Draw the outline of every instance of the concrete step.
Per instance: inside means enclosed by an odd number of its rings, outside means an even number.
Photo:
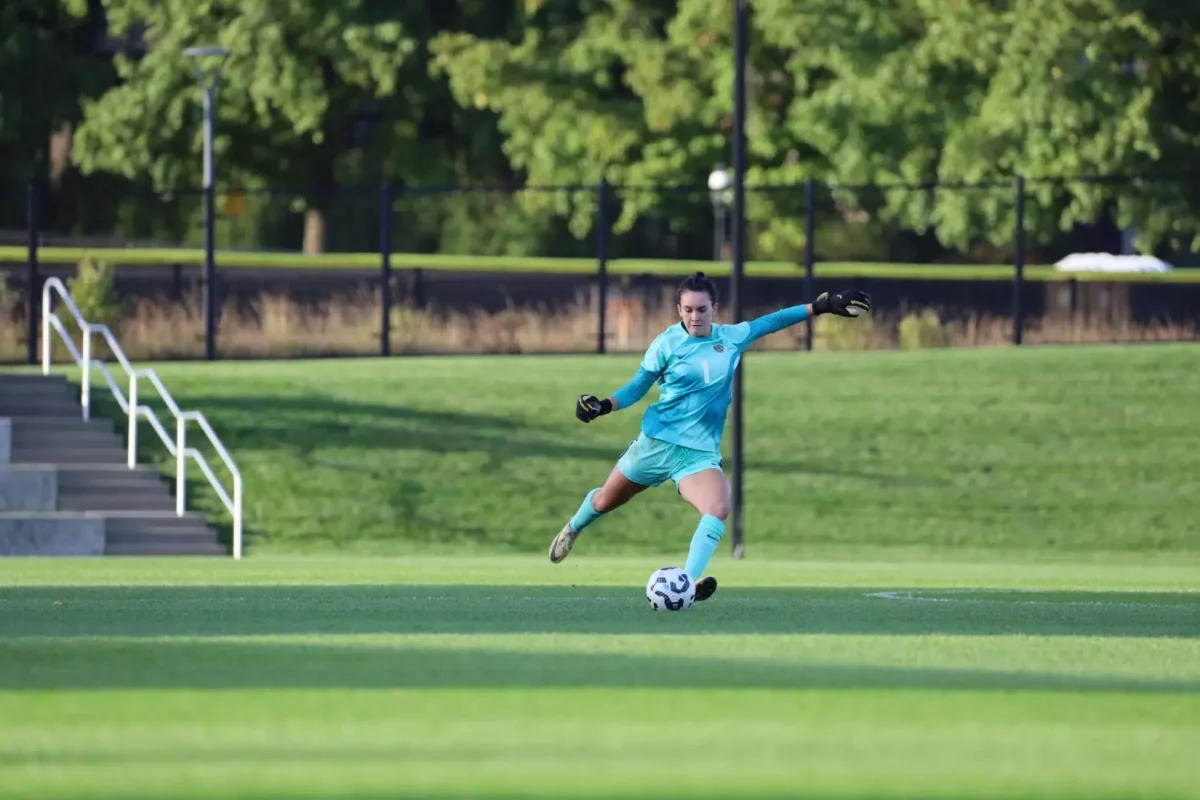
[[[104,556],[206,556],[229,557],[229,548],[215,542],[207,543],[181,543],[170,542],[160,543],[108,544],[105,549]]]
[[[60,493],[115,492],[125,491],[162,490],[173,492],[174,483],[164,479],[162,475],[153,469],[139,466],[131,470],[123,464],[97,464],[82,468],[77,466],[58,467],[58,488]]]
[[[44,447],[48,449],[56,449],[79,446],[91,448],[98,447],[111,447],[126,448],[125,440],[112,431],[96,430],[85,428],[70,428],[59,430],[48,429],[28,430],[18,423],[14,428],[12,436],[12,447],[20,448]]]
[[[78,402],[72,402],[68,400],[56,400],[43,403],[18,401],[0,397],[0,417],[7,417],[15,419],[30,417],[82,418],[82,408]]]
[[[65,464],[126,464],[127,454],[123,447],[99,447],[95,448],[73,447],[19,447],[13,446],[11,457],[12,463],[31,464],[35,463],[56,465]]]
[[[101,431],[111,433],[117,433],[117,429],[112,420],[101,418],[94,418],[90,420],[84,420],[77,414],[69,418],[58,417],[26,416],[18,418],[14,421],[13,426],[14,431],[28,432],[35,431]],[[125,433],[126,427],[122,418],[121,434]]]
[[[45,383],[0,381],[0,397],[12,398],[29,397],[47,397],[78,398],[82,392],[82,387],[64,382],[55,382]],[[92,382],[93,392],[101,385],[106,392],[109,388],[102,376],[97,376],[102,383]]]
[[[210,530],[206,516],[198,512],[186,512],[181,518],[172,511],[154,510],[104,511],[101,515],[106,518],[107,531],[123,533],[152,530],[158,532],[181,531],[202,529]]]
[[[101,519],[92,515],[73,512],[0,512],[0,556],[75,556],[100,555],[104,552],[106,537],[105,527]]]
[[[0,407],[21,406],[37,407],[48,404],[59,405],[78,406],[82,403],[80,398],[64,392],[57,392],[35,394],[25,393],[0,393]]]
[[[120,518],[105,513],[106,539],[108,548],[153,547],[192,547],[209,550],[218,545],[218,534],[198,515],[190,514],[184,517],[132,518],[123,511]],[[227,554],[229,548],[223,548],[220,553]]]
[[[120,531],[108,531],[107,538],[109,544],[165,543],[197,543],[204,544],[217,542],[217,533],[209,528],[197,529],[157,529],[149,528],[132,532]]]
[[[46,382],[38,381],[17,381],[0,379],[0,396],[77,396],[81,391],[81,387],[62,381],[50,380]]]
[[[154,467],[147,464],[139,464],[131,469],[123,463],[118,465],[110,464],[63,464],[58,467],[60,477],[72,477],[77,474],[81,476],[117,476],[134,475],[145,477],[162,478],[161,473]]]
[[[57,504],[59,510],[92,511],[115,511],[119,512],[130,511],[175,511],[175,499],[163,489],[155,491],[121,491],[106,493],[59,493]]]
[[[174,482],[147,464],[128,469],[125,438],[128,427],[126,418],[83,420],[79,388],[61,375],[12,374],[0,372],[0,418],[12,419],[11,461],[22,466],[41,465],[56,468],[59,512],[43,514],[38,523],[47,528],[46,534],[60,535],[59,527],[86,524],[87,520],[104,519],[104,554],[126,556],[194,556],[229,557],[230,547],[218,543],[218,536],[203,513],[188,512],[182,517],[175,515]],[[49,541],[38,546],[48,553],[81,546],[72,528],[70,544]],[[93,399],[108,399],[106,386],[93,385]],[[8,532],[19,537],[26,536],[24,527]],[[140,435],[153,435],[142,425]]]
[[[149,528],[144,530],[126,531],[106,531],[107,541],[111,544],[125,545],[130,544],[169,543],[209,544],[218,542],[218,536],[216,532],[208,528],[165,530]]]
[[[64,394],[71,392],[78,393],[82,390],[79,385],[68,382],[64,376],[19,375],[9,373],[0,375],[0,394],[37,393],[43,393],[56,392]]]
[[[57,510],[57,476],[53,467],[19,465],[0,465],[0,511],[13,512],[23,511],[40,512],[51,512]]]
[[[19,373],[0,371],[0,391],[10,387],[17,387],[25,385],[56,385],[65,388],[68,384],[66,376],[59,374],[52,374],[47,376],[36,373],[23,372]]]

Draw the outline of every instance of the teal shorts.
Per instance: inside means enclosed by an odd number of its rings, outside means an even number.
[[[626,450],[617,462],[618,469],[630,481],[647,486],[656,487],[669,479],[678,484],[684,478],[705,470],[721,468],[722,458],[719,452],[696,450],[641,434]]]

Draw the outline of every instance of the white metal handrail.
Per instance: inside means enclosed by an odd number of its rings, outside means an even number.
[[[93,366],[99,371],[128,421],[128,468],[135,469],[139,418],[145,418],[176,462],[176,514],[181,517],[185,512],[185,466],[190,457],[205,476],[233,519],[233,558],[240,559],[242,554],[243,488],[241,473],[218,436],[202,413],[181,410],[153,369],[134,369],[107,326],[86,322],[60,278],[47,278],[44,284],[42,298],[42,373],[49,375],[51,366],[51,329],[57,332],[75,362],[82,370],[81,406],[83,420],[90,420],[91,372]],[[214,473],[203,454],[198,449],[186,447],[187,422],[197,423],[233,477],[232,497]],[[139,404],[139,381],[144,378],[152,385],[176,421],[176,436],[172,439],[153,408]],[[129,379],[127,397],[103,361],[92,358],[92,334],[100,334]],[[82,354],[62,322],[51,310],[52,293],[57,293],[82,332]]]

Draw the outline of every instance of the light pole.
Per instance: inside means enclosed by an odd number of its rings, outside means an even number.
[[[732,176],[724,164],[718,163],[707,179],[714,213],[714,250],[713,261],[723,261],[723,257],[726,230],[726,217],[731,198],[729,188],[733,182]]]
[[[204,246],[205,252],[203,297],[205,325],[205,356],[208,361],[216,358],[215,338],[216,324],[215,263],[215,167],[214,140],[215,96],[221,72],[229,51],[219,47],[192,47],[184,50],[183,55],[191,60],[198,81],[204,93],[203,111],[204,115],[203,178],[205,213],[205,227]]]
[[[735,0],[735,57],[733,139],[733,208],[734,214],[732,239],[733,253],[730,289],[730,301],[732,320],[735,324],[742,321],[743,294],[741,285],[744,272],[746,241],[745,218],[746,129],[746,68],[748,45],[748,0]],[[733,478],[731,482],[732,518],[732,554],[735,559],[744,557],[744,509],[743,496],[744,474],[743,441],[744,359],[743,364],[735,373],[732,402],[732,420]]]

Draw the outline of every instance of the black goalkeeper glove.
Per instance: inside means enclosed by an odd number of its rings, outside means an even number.
[[[859,290],[849,289],[835,293],[823,292],[812,303],[814,315],[829,313],[845,317],[856,317],[871,311],[871,300],[868,294]]]
[[[579,397],[576,407],[576,418],[582,422],[587,423],[600,416],[610,413],[612,410],[612,401],[606,398],[602,400],[592,395],[583,395]]]

